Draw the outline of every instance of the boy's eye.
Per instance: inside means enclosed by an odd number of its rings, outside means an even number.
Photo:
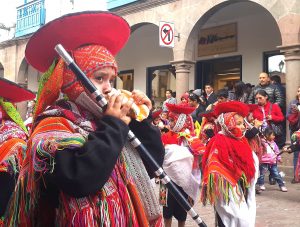
[[[103,79],[101,76],[97,76],[96,75],[95,80],[100,81],[104,80]]]

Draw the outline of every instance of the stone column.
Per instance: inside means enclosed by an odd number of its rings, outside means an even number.
[[[191,67],[196,63],[193,61],[181,60],[179,61],[171,61],[170,63],[175,67],[176,73],[176,94],[177,102],[180,102],[180,96],[185,92],[189,90],[189,76]]]
[[[300,85],[300,43],[295,45],[279,46],[280,51],[285,55],[286,71],[286,99],[287,107],[288,109],[288,104],[294,99],[297,93],[297,90]],[[290,134],[288,126],[287,129],[287,139],[286,137],[287,142],[290,142]]]

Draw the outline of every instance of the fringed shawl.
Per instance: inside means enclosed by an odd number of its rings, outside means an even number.
[[[243,192],[249,185],[255,174],[255,167],[252,152],[245,138],[239,140],[231,138],[221,134],[216,134],[210,141],[207,147],[202,160],[203,176],[203,184],[201,196],[201,200],[205,205],[209,200],[210,204],[214,204],[218,200],[223,200],[227,205],[229,202],[229,189],[233,192],[233,188],[236,188],[237,196],[234,198],[237,203],[243,199]],[[235,193],[233,193],[234,197]]]
[[[27,136],[25,132],[14,122],[10,120],[2,120],[0,131],[0,172],[5,172],[10,174],[16,178],[16,180],[21,167],[25,156]],[[0,226],[2,226],[1,223],[1,216],[0,219]],[[0,185],[1,188],[6,186]]]
[[[16,123],[9,120],[3,120],[0,130],[0,172],[7,172],[14,173],[19,172],[20,167],[22,163],[25,154],[26,146],[27,135]]]

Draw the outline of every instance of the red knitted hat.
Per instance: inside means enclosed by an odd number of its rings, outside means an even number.
[[[191,114],[195,109],[195,107],[186,106],[178,105],[174,104],[166,103],[166,105],[169,111],[170,112],[178,114]]]
[[[193,120],[190,114],[195,110],[195,107],[185,106],[181,105],[171,104],[167,103],[166,105],[169,111],[169,118],[173,118],[176,122],[176,126],[172,129],[177,132],[182,130],[189,129],[190,131],[194,131],[194,127]]]
[[[219,116],[222,113],[235,112],[244,117],[246,117],[247,116],[249,112],[249,108],[247,104],[237,101],[231,101],[222,103],[216,105],[213,112],[214,112],[215,116]]]

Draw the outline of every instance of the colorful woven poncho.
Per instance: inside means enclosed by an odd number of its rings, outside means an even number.
[[[1,119],[0,138],[0,173],[5,172],[15,177],[16,181],[19,172],[22,166],[25,155],[26,149],[26,145],[27,135],[14,121]],[[2,217],[0,217],[0,227],[1,225],[1,221]],[[1,187],[5,187],[5,185],[1,185]],[[5,201],[0,201],[2,203]]]
[[[55,169],[55,154],[62,149],[67,148],[81,147],[86,141],[89,132],[96,130],[93,121],[87,120],[93,118],[88,112],[77,109],[77,106],[67,101],[63,106],[68,106],[72,109],[67,110],[57,106],[48,109],[37,118],[35,128],[30,138],[28,145],[28,150],[24,166],[20,175],[16,194],[10,207],[9,215],[6,219],[7,226],[33,226],[38,224],[32,217],[38,205],[40,191],[39,186],[43,178],[43,174],[50,173]],[[110,226],[114,227],[121,226],[148,226],[149,222],[144,212],[142,203],[124,157],[121,153],[110,177],[103,187],[95,194],[78,199],[61,192],[59,196],[59,207],[56,213],[55,223],[59,226]],[[45,203],[43,209],[47,211],[47,206]],[[160,226],[161,222],[156,225]]]

